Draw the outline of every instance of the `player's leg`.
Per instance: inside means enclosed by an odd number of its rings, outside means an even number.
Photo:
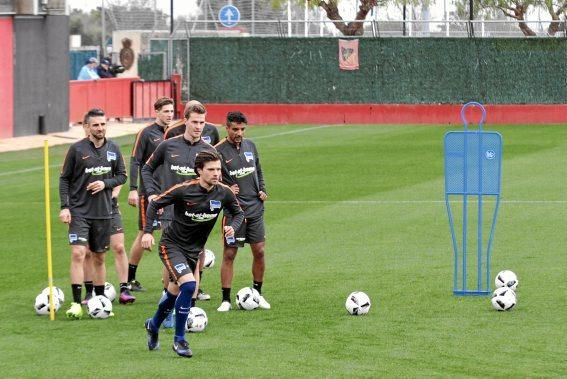
[[[86,305],[93,295],[94,287],[93,281],[94,273],[94,268],[92,259],[92,253],[87,247],[87,249],[83,263],[84,281],[85,292],[85,296],[81,303],[81,304]]]
[[[235,258],[237,254],[238,248],[235,246],[228,246],[225,244],[223,252],[223,258],[221,266],[221,279],[222,297],[222,301],[221,305],[216,310],[220,312],[225,312],[231,310],[231,286],[233,278],[233,267]]]
[[[128,259],[124,243],[124,233],[115,233],[111,235],[111,243],[110,241],[111,248],[114,253],[115,267],[120,286],[119,304],[129,304],[134,302],[136,298],[130,294],[129,290],[127,277],[128,275]]]
[[[87,220],[75,217],[73,217],[69,226],[68,236],[71,247],[70,276],[73,300],[70,307],[66,312],[66,317],[74,319],[78,319],[82,317],[83,311],[81,306],[82,284],[84,280],[84,274],[83,267],[85,256],[87,252],[89,223],[88,225]]]
[[[110,219],[98,219],[94,220],[90,220],[91,224],[91,227],[89,231],[89,247],[93,254],[93,258],[94,274],[93,278],[95,295],[100,296],[100,295],[104,296],[104,288],[106,280],[106,269],[105,262],[106,252],[109,248],[110,244],[110,240],[112,220]]]
[[[209,294],[207,294],[202,288],[203,274],[204,262],[205,258],[204,249],[199,255],[198,270],[199,276],[198,283],[198,287],[197,300],[203,301],[207,301],[211,298]]]
[[[253,257],[252,268],[253,284],[253,288],[257,290],[260,294],[259,303],[259,307],[263,309],[270,309],[271,307],[262,294],[262,288],[265,270],[265,230],[263,216],[256,217],[247,219],[246,228],[246,239],[250,245]]]
[[[164,288],[162,297],[159,302],[161,302],[163,298],[167,296],[168,289],[169,287],[169,283],[173,281],[166,267],[164,266],[162,273],[162,281]],[[167,329],[175,327],[174,326],[175,319],[174,316],[174,311],[169,312],[166,317],[163,321],[163,327]],[[176,296],[178,292],[175,292]]]
[[[136,280],[136,275],[138,266],[143,256],[144,249],[141,245],[141,240],[146,221],[147,201],[145,195],[139,194],[138,215],[138,232],[134,241],[133,242],[130,250],[128,266],[128,279],[129,289],[132,291],[146,291],[141,285],[140,282]]]
[[[193,257],[186,256],[187,267],[182,269],[180,265],[174,266],[179,273],[177,279],[177,283],[179,291],[175,304],[176,317],[175,324],[175,333],[173,347],[173,349],[179,356],[191,358],[192,352],[185,338],[185,330],[188,316],[191,306],[192,298],[196,292],[196,282],[194,274],[197,267],[197,254]]]

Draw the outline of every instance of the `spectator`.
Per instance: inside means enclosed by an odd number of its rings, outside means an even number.
[[[82,67],[78,76],[77,80],[93,80],[100,79],[99,74],[98,76],[96,68],[98,64],[98,60],[96,58],[92,57],[87,60],[85,65]]]
[[[102,78],[112,78],[116,77],[116,75],[111,69],[111,64],[112,66],[110,59],[106,58],[102,58],[100,64],[96,70],[99,77]]]

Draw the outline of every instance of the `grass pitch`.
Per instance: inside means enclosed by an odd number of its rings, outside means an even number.
[[[65,228],[58,220],[58,170],[67,147],[54,147],[50,152],[54,283],[65,291],[66,302],[54,320],[34,315],[33,299],[47,284],[43,191],[42,150],[0,154],[0,221],[2,226],[0,264],[1,365],[3,377],[302,377],[411,377],[434,376],[459,377],[557,377],[567,375],[567,298],[565,244],[567,153],[567,127],[563,126],[522,126],[486,127],[500,132],[504,138],[502,203],[494,237],[492,272],[510,268],[519,275],[518,304],[514,311],[501,313],[491,309],[489,298],[457,298],[452,295],[453,256],[443,193],[443,133],[461,127],[421,126],[286,126],[249,128],[248,135],[258,144],[270,197],[266,205],[267,239],[267,270],[263,292],[272,305],[271,311],[217,313],[220,300],[219,268],[222,255],[217,227],[208,245],[217,255],[216,266],[206,271],[203,286],[212,296],[212,301],[197,304],[208,312],[209,324],[205,333],[188,335],[195,355],[191,360],[179,358],[171,351],[172,330],[161,331],[161,351],[147,352],[143,321],[152,314],[160,295],[161,264],[155,251],[144,256],[137,277],[149,289],[131,306],[114,305],[114,319],[69,321],[63,316],[71,298],[68,271],[70,257]],[[369,315],[362,317],[347,316],[344,306],[345,297],[353,290],[364,290],[374,302]],[[251,255],[247,246],[238,255],[232,294],[251,283]],[[127,187],[121,193],[121,207],[125,224],[127,250],[136,233],[136,210],[126,205]],[[107,254],[108,279],[117,286],[112,253]],[[126,156],[131,152],[132,136],[116,139]]]

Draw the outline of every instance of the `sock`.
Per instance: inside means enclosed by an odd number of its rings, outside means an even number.
[[[175,318],[175,332],[174,341],[178,342],[185,340],[185,329],[189,311],[191,307],[191,299],[196,287],[196,282],[194,281],[184,282],[180,287],[180,292],[175,303],[175,312],[176,310]]]
[[[230,287],[228,288],[223,287],[222,290],[222,300],[223,302],[226,301],[230,302],[230,297],[231,289]]]
[[[158,305],[157,310],[152,319],[152,325],[158,330],[165,319],[167,315],[171,313],[175,304],[177,296],[174,295],[167,291],[162,295],[162,297]]]
[[[104,285],[94,285],[95,296],[96,295],[100,295],[104,296]]]
[[[71,286],[72,288],[73,302],[81,304],[81,296],[82,288],[82,284],[72,284]]]
[[[203,271],[199,271],[200,275],[200,283],[202,283],[203,279]]]
[[[253,288],[257,290],[259,293],[260,294],[261,294],[261,290],[263,282],[253,281]]]
[[[128,290],[128,284],[126,283],[120,283],[120,293],[122,293]]]
[[[93,281],[86,281],[84,282],[85,290],[85,295],[87,296],[92,295],[93,289],[94,288]]]
[[[137,265],[129,264],[128,267],[128,282],[134,281],[136,277]]]
[[[191,301],[191,307],[195,307],[196,301],[197,299],[196,298],[192,298]]]

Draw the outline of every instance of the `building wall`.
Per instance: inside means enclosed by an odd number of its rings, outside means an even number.
[[[3,109],[2,116],[0,120],[0,138],[8,138],[13,136],[13,95],[14,91],[13,64],[13,25],[11,17],[0,17],[0,47],[0,64],[2,68],[0,71],[0,103]]]

